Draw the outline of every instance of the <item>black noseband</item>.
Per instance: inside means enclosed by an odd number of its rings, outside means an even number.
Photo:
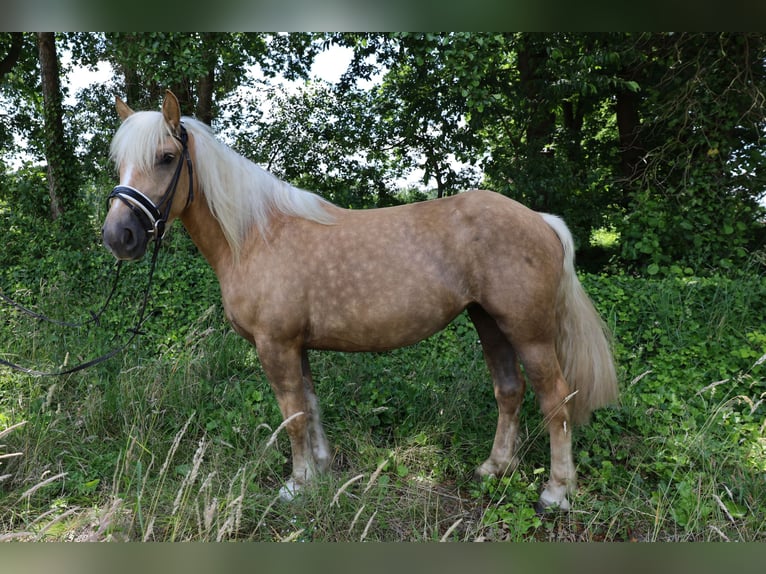
[[[155,237],[164,237],[166,219],[162,215],[156,205],[146,196],[136,189],[129,186],[116,186],[112,191],[108,197],[109,204],[113,198],[118,198],[129,207],[142,223],[146,232],[150,235],[155,234]]]
[[[180,135],[176,137],[182,143],[182,155],[167,189],[158,203],[156,204],[139,190],[129,186],[116,186],[107,198],[108,208],[114,198],[119,199],[128,206],[143,224],[146,232],[150,236],[154,236],[155,241],[159,242],[163,238],[182,168],[185,162],[188,170],[189,188],[186,205],[190,204],[193,198],[193,170],[188,148],[188,134],[182,122],[180,128]],[[164,214],[159,210],[164,206]]]

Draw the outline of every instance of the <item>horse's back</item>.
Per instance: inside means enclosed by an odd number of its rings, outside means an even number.
[[[333,225],[290,220],[280,226],[257,255],[248,275],[253,279],[239,283],[257,283],[260,320],[304,338],[309,347],[345,350],[382,350],[412,344],[440,330],[467,306],[478,303],[489,310],[538,303],[550,306],[553,290],[544,288],[552,264],[561,266],[556,256],[555,235],[538,214],[514,201],[493,192],[473,191],[446,198],[389,208],[366,210],[333,209]]]

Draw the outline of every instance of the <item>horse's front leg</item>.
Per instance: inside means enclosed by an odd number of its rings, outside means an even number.
[[[310,481],[315,471],[313,459],[310,431],[312,420],[312,412],[315,406],[307,394],[307,386],[304,380],[303,371],[302,351],[299,345],[286,345],[271,341],[257,341],[256,347],[260,361],[276,397],[284,420],[287,421],[286,428],[290,440],[292,455],[292,476],[280,493],[283,499],[291,499],[303,485]]]

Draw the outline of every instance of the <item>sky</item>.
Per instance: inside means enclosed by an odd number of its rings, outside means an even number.
[[[347,68],[351,60],[353,52],[351,48],[333,46],[317,55],[311,70],[311,76],[333,83],[338,81]],[[66,104],[74,104],[77,91],[94,83],[105,83],[113,77],[113,70],[111,65],[106,62],[101,62],[96,70],[90,70],[86,68],[76,68],[70,71],[65,78],[64,83],[70,88],[70,94]],[[62,55],[62,60],[67,63],[68,55]]]

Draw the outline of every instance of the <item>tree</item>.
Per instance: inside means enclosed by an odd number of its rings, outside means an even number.
[[[5,85],[5,79],[10,73],[16,65],[21,55],[24,41],[24,37],[23,33],[17,32],[7,34],[7,38],[2,38],[0,45],[4,49],[0,49],[0,53],[6,54],[0,60],[0,86]],[[12,140],[12,134],[10,129],[11,118],[2,115],[0,118],[0,150],[4,149]],[[2,160],[2,155],[0,155],[0,163]]]
[[[0,70],[0,102],[4,105],[0,110],[0,143],[2,151],[8,153],[13,145],[14,135],[25,136],[29,143],[31,155],[42,154],[42,146],[38,145],[38,138],[33,136],[38,128],[36,121],[38,112],[34,97],[38,92],[40,78],[39,71],[39,57],[35,33],[0,33]]]
[[[349,206],[385,205],[395,201],[394,182],[409,169],[422,168],[424,185],[435,187],[436,196],[448,195],[479,183],[455,165],[467,162],[483,174],[482,186],[509,195],[540,211],[556,212],[566,218],[583,253],[595,228],[609,225],[619,232],[619,263],[653,272],[692,266],[734,266],[764,244],[762,200],[766,174],[763,103],[766,84],[766,43],[762,34],[654,33],[606,33],[284,34],[204,33],[60,34],[53,37],[53,54],[36,34],[4,33],[0,35],[0,88],[4,106],[0,146],[10,149],[16,136],[29,141],[28,152],[35,160],[45,157],[56,177],[55,151],[72,154],[64,166],[82,162],[82,176],[94,182],[111,177],[106,165],[108,142],[118,121],[111,112],[113,92],[125,95],[133,108],[154,109],[167,86],[177,92],[185,114],[194,115],[228,133],[246,155],[270,165],[279,175]],[[62,74],[41,64],[54,61],[56,46],[66,48],[74,65],[92,66],[106,59],[118,72],[112,85],[80,92],[76,109],[56,111],[56,86],[44,79]],[[267,86],[275,75],[306,80],[315,53],[333,44],[352,48],[355,57],[337,86],[311,82],[287,91]],[[253,90],[247,77],[254,65],[263,71],[265,88]],[[66,209],[66,189],[83,195],[76,185],[59,186],[58,197]],[[359,83],[377,77],[372,86]],[[50,145],[53,137],[65,145]]]
[[[55,34],[51,33],[37,33],[43,103],[45,156],[47,161],[48,184],[51,216],[54,220],[61,216],[66,206],[72,205],[77,194],[78,185],[72,149],[64,130],[59,64],[55,41]]]
[[[517,198],[536,209],[565,216],[581,247],[587,246],[593,228],[613,225],[621,234],[621,256],[628,265],[649,270],[690,265],[730,266],[764,243],[763,209],[757,202],[763,195],[766,162],[762,142],[766,55],[762,34],[625,34],[454,34],[336,35],[329,40],[354,47],[356,56],[344,81],[384,72],[378,111],[396,145],[426,158],[427,175],[438,175],[448,149],[457,150],[461,158],[478,157],[485,175],[485,186]]]
[[[105,37],[102,55],[123,75],[127,103],[136,109],[155,106],[167,89],[171,89],[177,96],[184,115],[192,115],[209,124],[218,116],[218,103],[244,82],[249,66],[259,65],[268,76],[283,73],[289,76],[304,76],[317,49],[308,34],[272,35],[252,33],[178,33],[153,32],[149,33],[107,33]]]
[[[475,134],[464,121],[469,108],[460,83],[463,79],[456,68],[455,62],[479,48],[472,34],[401,34],[385,35],[365,34],[341,34],[330,37],[328,41],[354,48],[354,58],[348,71],[337,88],[341,94],[350,88],[358,78],[369,79],[373,74],[385,71],[381,86],[375,89],[368,122],[378,124],[385,133],[386,147],[403,166],[422,168],[424,186],[435,181],[437,197],[453,194],[477,184],[478,180],[474,173],[455,169],[456,160],[474,165],[478,162]],[[373,57],[377,64],[369,63]]]
[[[245,155],[292,184],[321,193],[326,198],[340,205],[357,208],[380,207],[396,203],[393,180],[402,174],[401,167],[391,160],[379,122],[371,122],[370,113],[374,97],[370,92],[354,89],[344,90],[341,94],[323,81],[308,83],[298,89],[266,85],[257,90],[257,96],[246,101],[235,100],[232,104],[232,118],[234,125],[229,129],[236,148]]]
[[[5,55],[0,62],[0,83],[16,64],[21,54],[24,39],[22,32],[12,32],[10,35],[10,41]]]
[[[666,266],[729,267],[746,259],[750,251],[764,245],[763,207],[758,203],[766,186],[766,154],[763,150],[764,117],[763,106],[766,87],[766,46],[762,34],[730,34],[682,33],[642,35],[630,39],[629,49],[641,51],[642,58],[632,57],[628,70],[642,86],[639,101],[632,104],[640,121],[631,120],[633,130],[624,132],[633,144],[634,155],[625,159],[622,185],[625,217],[616,223],[623,236],[622,256],[625,260],[646,267],[653,273]]]

